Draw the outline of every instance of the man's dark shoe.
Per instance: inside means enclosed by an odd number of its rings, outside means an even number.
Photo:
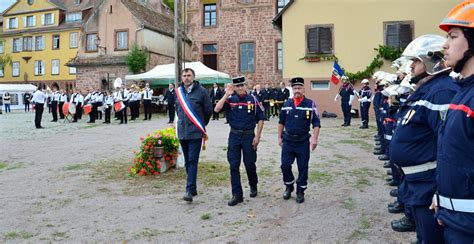
[[[376,141],[375,144],[377,146],[381,146],[381,145],[380,141]]]
[[[386,183],[390,186],[398,186],[399,184],[399,183],[393,180],[389,182]]]
[[[392,175],[392,170],[390,169],[387,170],[387,175]]]
[[[399,220],[395,220],[391,222],[391,226],[394,231],[401,232],[414,232],[416,228],[414,221],[409,220],[405,215],[403,218]]]
[[[291,193],[293,192],[294,188],[293,186],[286,186],[286,188],[283,195],[283,199],[287,200],[291,198]]]
[[[239,196],[233,196],[231,200],[228,201],[228,206],[234,206],[238,204],[243,202],[243,198],[242,196],[238,197]]]
[[[393,202],[388,204],[387,207],[392,207],[397,204],[398,204],[398,201],[396,200]]]
[[[382,155],[385,153],[381,150],[374,150],[373,153],[375,155]]]
[[[377,150],[381,150],[383,149],[379,146],[375,146],[377,147],[374,147],[374,151]]]
[[[390,159],[388,155],[384,154],[382,155],[381,155],[377,158],[382,161],[386,161]]]
[[[391,195],[389,196],[396,197],[398,196],[398,189],[392,189],[389,194]]]
[[[193,200],[193,196],[190,192],[186,192],[184,196],[183,195],[183,200],[187,202],[192,202]]]
[[[250,196],[251,198],[255,198],[256,197],[258,193],[257,188],[257,186],[252,187],[251,185],[250,190]]]
[[[385,162],[383,165],[383,168],[391,168],[391,166],[389,162]]]
[[[348,126],[345,122],[344,124],[340,125],[343,127]]]
[[[387,183],[388,182],[389,182],[393,180],[393,178],[392,177],[388,177],[385,179]]]
[[[191,194],[193,197],[198,195],[197,191],[192,191]]]
[[[362,125],[362,126],[358,128],[362,129],[368,129],[368,126],[366,125]]]
[[[297,191],[296,198],[296,203],[299,203],[300,204],[304,202],[304,193],[298,193]]]
[[[388,207],[388,212],[391,213],[395,214],[398,213],[402,213],[404,210],[404,206],[397,201],[392,204],[394,205]]]

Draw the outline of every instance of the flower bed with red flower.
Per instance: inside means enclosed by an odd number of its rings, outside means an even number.
[[[160,130],[155,131],[151,134],[149,134],[145,137],[141,137],[140,140],[142,141],[139,152],[133,151],[134,155],[133,164],[134,165],[129,167],[129,171],[130,175],[137,175],[141,176],[152,175],[157,175],[161,173],[161,164],[164,162],[168,163],[172,168],[175,164],[175,162],[178,155],[179,141],[176,135],[175,129],[170,127]],[[164,153],[161,161],[153,156],[154,147],[164,147]]]

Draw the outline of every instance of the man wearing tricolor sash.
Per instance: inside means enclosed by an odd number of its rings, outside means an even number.
[[[198,164],[201,147],[207,138],[205,126],[209,123],[210,118],[212,114],[212,104],[207,90],[199,84],[199,82],[194,80],[195,74],[193,69],[185,68],[182,72],[182,83],[176,91],[176,95],[178,103],[176,103],[176,110],[178,118],[177,129],[178,137],[183,151],[187,176],[186,192],[183,198],[184,201],[193,202],[193,197],[197,195],[197,189],[196,185],[197,177]]]

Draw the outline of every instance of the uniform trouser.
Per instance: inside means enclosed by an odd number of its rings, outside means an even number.
[[[63,108],[62,110],[64,103],[65,102],[59,102],[59,111],[60,119],[64,119],[65,117],[63,112]]]
[[[137,101],[130,101],[129,104],[130,110],[131,120],[134,120],[136,115],[136,113],[135,108],[136,110],[135,103]]]
[[[360,106],[361,114],[362,125],[367,126],[368,126],[369,120],[369,110],[371,103],[369,102],[363,102],[359,104],[361,105]]]
[[[381,115],[380,114],[378,111],[375,111],[375,118],[377,129],[377,134],[380,139],[383,136],[382,131],[383,124],[381,123],[380,118]],[[378,109],[377,107],[376,109]]]
[[[90,111],[89,116],[89,122],[95,122],[97,113],[97,103],[92,103],[91,113]]]
[[[297,189],[297,193],[304,193],[307,187],[308,169],[308,164],[310,156],[309,140],[302,141],[298,142],[288,141],[284,140],[282,145],[281,162],[281,168],[283,176],[283,181],[286,186],[293,186],[295,180],[294,176],[292,172],[292,165],[296,157],[298,169],[298,177],[296,181]]]
[[[279,103],[275,102],[273,107],[272,108],[272,115],[278,117],[279,113],[279,109],[280,105]]]
[[[213,120],[219,120],[219,113],[214,111],[216,104],[217,100],[214,104],[213,102],[213,115],[212,116]]]
[[[474,243],[474,235],[462,232],[449,227],[450,226],[446,226],[444,229],[444,237],[445,243],[467,244],[471,244]]]
[[[180,142],[185,160],[185,166],[187,175],[186,192],[193,193],[197,193],[197,186],[196,186],[198,166],[199,157],[201,149],[202,139],[192,139],[190,140],[180,140]]]
[[[152,113],[151,112],[151,100],[144,99],[143,101],[144,107],[144,116],[146,120],[151,120]]]
[[[25,108],[25,112],[30,111],[30,103],[28,102],[24,104]]]
[[[56,101],[52,101],[51,104],[51,110],[53,118],[53,121],[57,121],[58,119],[57,115],[58,107],[58,102]]]
[[[392,174],[392,178],[394,182],[400,183],[401,179],[401,175],[399,170],[398,169],[393,163],[394,162],[390,161],[390,166]]]
[[[74,114],[78,117],[76,117],[77,119],[75,120],[79,119],[82,119],[83,110],[82,105],[82,103],[78,103],[76,106],[76,114]]]
[[[102,120],[102,111],[99,111],[98,108],[99,108],[104,104],[101,102],[97,102],[96,105],[97,110],[96,108],[96,114],[95,118],[101,120]]]
[[[434,216],[434,211],[430,210],[428,205],[421,206],[412,206],[412,212],[415,220],[417,236],[422,238],[421,240],[417,240],[421,243],[425,243],[429,244],[433,243],[437,244],[438,243],[443,243],[444,240],[443,235],[443,230],[441,226],[437,223],[437,219]]]
[[[282,106],[283,108],[283,102],[285,101],[280,101],[276,103],[275,104],[274,109],[275,107],[275,111],[274,115],[276,115],[278,117],[281,111]]]
[[[241,184],[240,171],[239,169],[240,167],[242,156],[243,154],[243,160],[250,186],[253,187],[257,186],[258,180],[256,169],[256,164],[257,154],[252,145],[253,140],[255,136],[254,134],[238,134],[230,132],[229,135],[228,144],[227,157],[230,167],[230,171],[232,190],[232,195],[239,197],[243,196],[243,192]]]
[[[169,123],[172,123],[174,121],[175,113],[175,105],[173,104],[168,104],[168,109]]]
[[[125,123],[125,125],[128,121],[127,109],[129,106],[129,102],[127,101],[128,102],[123,102],[125,106],[123,110],[119,112],[121,112],[121,118],[120,116],[121,122],[121,123]]]
[[[271,109],[269,102],[263,102],[263,104],[265,111],[265,119],[269,120],[268,119],[270,118],[271,114],[270,107]]]
[[[342,102],[341,105],[342,110],[344,118],[344,123],[348,125],[350,125],[351,119],[351,106],[347,103],[349,102]]]
[[[41,126],[41,121],[44,108],[44,104],[35,103],[35,126],[36,128],[40,128]]]
[[[105,121],[103,122],[110,123],[111,111],[111,107],[107,107],[105,110]]]

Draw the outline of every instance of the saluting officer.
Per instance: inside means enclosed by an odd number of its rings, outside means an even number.
[[[351,107],[354,96],[354,88],[346,76],[342,76],[343,83],[338,92],[334,100],[337,101],[338,97],[341,97],[341,106],[344,118],[344,123],[340,126],[350,126],[351,120]]]
[[[264,114],[263,107],[255,96],[247,93],[246,86],[245,77],[238,77],[233,79],[233,84],[229,84],[224,95],[215,106],[215,112],[220,112],[225,105],[226,111],[231,129],[229,134],[227,156],[230,166],[230,171],[233,197],[228,203],[229,206],[233,206],[243,202],[243,194],[239,170],[241,161],[242,155],[248,178],[250,187],[250,198],[257,197],[257,187],[258,179],[256,170],[257,150],[261,135],[265,119]],[[257,132],[254,131],[257,124]]]
[[[445,38],[437,35],[425,35],[417,38],[410,43],[404,51],[402,56],[412,60],[411,68],[413,76],[411,83],[417,84],[417,89],[400,108],[400,123],[396,128],[390,144],[390,161],[395,164],[402,174],[401,182],[398,191],[399,197],[406,206],[410,208],[416,224],[416,230],[419,243],[443,243],[443,232],[429,208],[436,189],[436,182],[437,136],[440,125],[444,119],[451,100],[459,89],[449,75],[450,69],[444,66],[442,47],[446,40]]]
[[[281,168],[283,176],[283,180],[286,187],[283,197],[286,201],[290,198],[294,188],[295,179],[292,172],[292,164],[296,158],[298,169],[298,177],[296,181],[297,189],[296,203],[304,203],[304,192],[307,188],[308,168],[308,164],[310,156],[310,150],[316,149],[320,128],[320,121],[316,105],[313,101],[304,96],[304,79],[299,77],[291,79],[291,84],[293,92],[293,99],[287,100],[284,105],[279,118],[278,133],[278,144],[282,147],[281,160]],[[309,134],[311,126],[313,129],[313,137]]]
[[[441,29],[448,32],[448,38],[443,47],[447,66],[453,67],[454,72],[460,73],[463,78],[457,82],[461,87],[450,103],[446,118],[440,129],[437,156],[437,173],[438,193],[435,198],[439,208],[437,214],[438,222],[444,226],[444,238],[447,243],[474,243],[474,121],[474,12],[474,2],[466,1],[455,6],[440,25]]]

